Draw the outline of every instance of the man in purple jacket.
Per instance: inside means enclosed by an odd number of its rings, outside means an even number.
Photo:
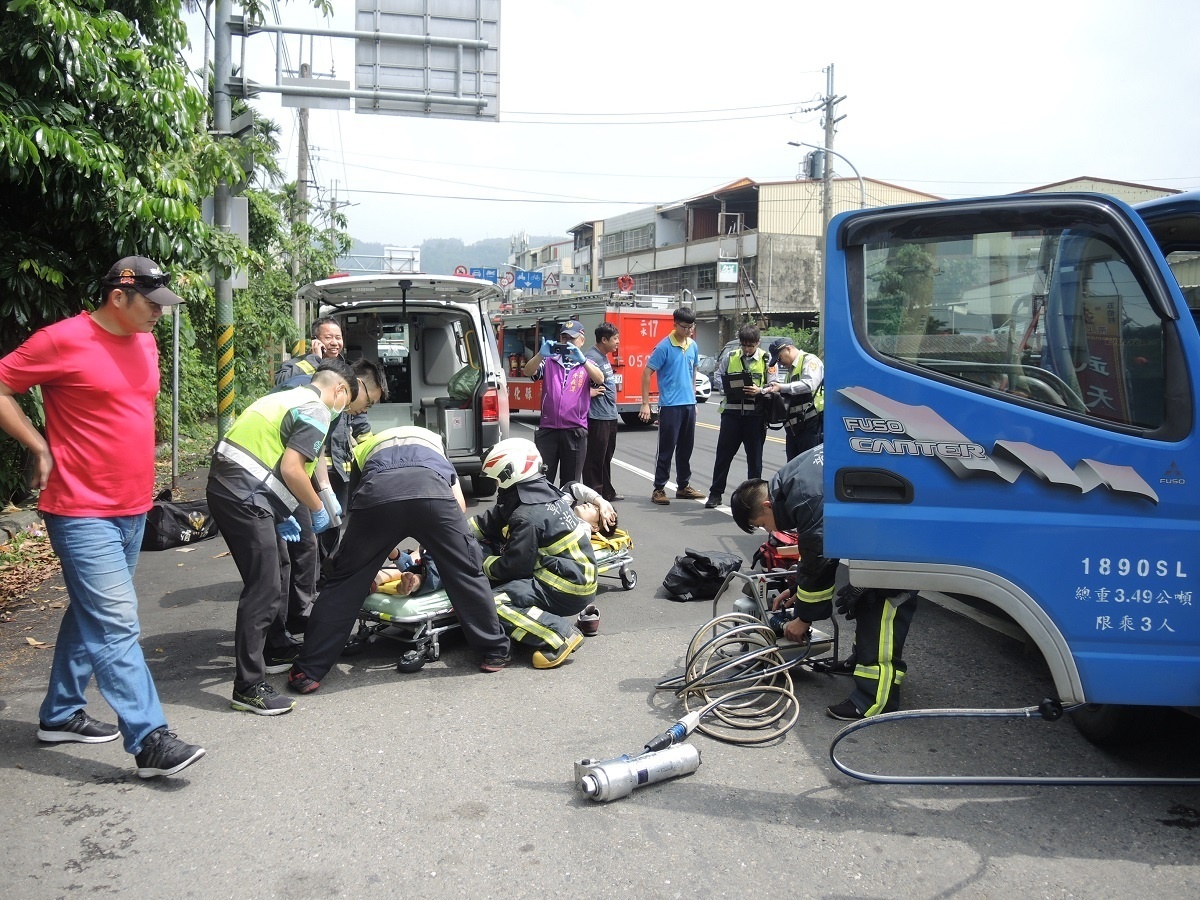
[[[561,325],[558,344],[545,339],[540,349],[524,366],[524,375],[542,381],[541,419],[533,440],[546,466],[546,479],[553,484],[557,472],[560,485],[582,480],[586,451],[587,427],[592,383],[603,384],[604,375],[596,364],[585,357],[582,348],[586,333],[584,326],[576,319]]]

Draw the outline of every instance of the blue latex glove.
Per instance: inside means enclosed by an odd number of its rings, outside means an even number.
[[[573,345],[568,345],[568,348],[565,354],[565,359],[569,360],[577,364],[581,365],[585,363],[585,355],[579,347],[572,344]]]
[[[277,523],[275,527],[278,534],[285,542],[298,542],[301,536],[301,529],[297,520],[290,515],[287,520]]]
[[[326,487],[321,489],[318,493],[323,503],[327,507],[331,506],[333,509],[333,515],[340,517],[344,514],[339,500],[331,487]]]
[[[311,513],[313,529],[314,533],[319,534],[323,532],[329,528],[331,523],[330,516],[323,507]]]
[[[554,343],[548,340],[543,340],[543,341],[539,350],[540,355],[545,359],[554,355]]]

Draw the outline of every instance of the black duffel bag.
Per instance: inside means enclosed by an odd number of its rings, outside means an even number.
[[[210,511],[206,499],[178,502],[172,501],[172,490],[166,489],[156,495],[152,509],[148,512],[141,546],[141,550],[162,550],[194,543],[214,537],[218,532],[217,524]]]
[[[682,601],[713,599],[730,572],[741,570],[743,560],[739,555],[722,551],[698,551],[686,547],[684,556],[678,556],[662,583],[671,600]]]

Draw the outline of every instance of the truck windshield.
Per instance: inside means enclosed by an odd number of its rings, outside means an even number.
[[[1120,425],[1152,429],[1164,423],[1163,325],[1119,245],[1102,225],[1075,224],[1070,228],[955,233],[912,240],[899,235],[863,246],[860,313],[868,343],[880,354],[968,385]]]

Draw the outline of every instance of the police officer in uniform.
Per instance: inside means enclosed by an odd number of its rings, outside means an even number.
[[[339,417],[331,424],[325,454],[325,463],[328,467],[328,482],[341,508],[346,509],[348,502],[350,475],[352,466],[351,439],[362,441],[370,434],[371,428],[364,411],[353,411]],[[307,383],[322,361],[334,358],[344,359],[341,328],[333,317],[326,316],[316,320],[311,327],[311,352],[285,361],[275,375],[275,386],[295,387]],[[339,529],[329,529],[317,537],[321,559],[327,558],[338,545]]]
[[[768,366],[774,368],[781,363],[788,370],[764,389],[764,395],[778,394],[785,399],[786,417],[784,423],[787,460],[792,460],[802,452],[823,442],[823,423],[824,393],[823,385],[824,365],[818,356],[800,350],[790,338],[778,338],[771,345]]]
[[[740,328],[738,334],[740,350],[729,354],[722,375],[725,396],[721,406],[719,431],[713,475],[705,508],[712,509],[720,506],[729,469],[740,445],[746,450],[747,479],[761,478],[763,450],[767,426],[763,408],[758,397],[766,385],[768,372],[767,355],[760,347],[760,328],[748,323]]]
[[[207,500],[244,583],[238,606],[235,635],[236,671],[231,708],[266,716],[288,713],[295,703],[277,694],[265,678],[269,668],[263,656],[266,645],[287,641],[282,614],[286,608],[291,568],[283,543],[299,540],[301,528],[293,513],[302,504],[311,512],[312,530],[318,533],[328,528],[331,520],[310,480],[333,417],[341,413],[358,396],[359,382],[349,364],[337,358],[321,362],[308,385],[265,396],[249,405],[215,448],[207,486]]]
[[[388,399],[387,384],[382,367],[367,359],[359,359],[350,364],[359,382],[359,396],[330,425],[322,462],[314,468],[313,485],[324,500],[326,489],[333,493],[333,512],[340,517],[347,506],[347,483],[349,479],[350,435],[353,430],[356,440],[363,441],[370,437],[370,426],[366,419],[366,411],[377,402]],[[286,543],[291,566],[291,578],[285,626],[290,634],[304,634],[321,577],[321,562],[337,545],[339,529],[331,528],[319,535],[313,533],[307,509],[301,504],[294,514],[302,528],[300,540]],[[308,384],[320,361],[313,357],[285,362],[280,372],[291,371],[295,373],[273,390],[281,391]]]

